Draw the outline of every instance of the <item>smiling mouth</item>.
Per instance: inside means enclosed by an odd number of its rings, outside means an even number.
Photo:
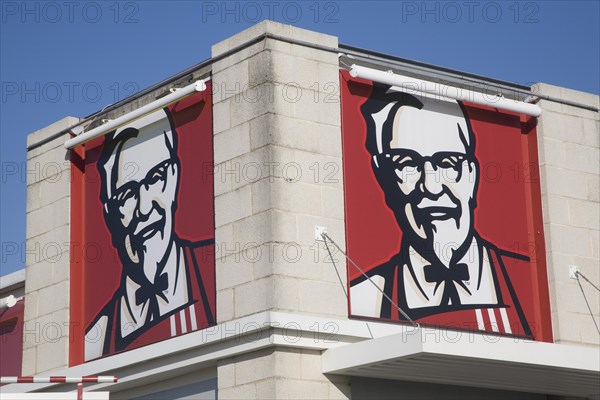
[[[139,240],[144,241],[155,235],[158,232],[162,230],[164,224],[162,220],[159,220],[145,227],[135,234],[135,235]]]
[[[427,207],[423,208],[419,208],[419,212],[426,215],[433,220],[445,220],[453,218],[456,214],[457,210],[457,207]]]

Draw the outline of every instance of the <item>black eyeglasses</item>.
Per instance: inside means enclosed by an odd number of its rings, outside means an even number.
[[[414,150],[401,149],[403,150],[395,150],[385,153],[377,155],[377,160],[380,166],[388,166],[395,169],[396,175],[400,178],[402,182],[415,182],[420,179],[426,162],[430,162],[435,171],[440,171],[442,179],[449,181],[457,182],[461,178],[462,165],[465,160],[470,160],[470,157],[463,153],[451,152],[440,152],[436,153],[431,156],[422,156]]]
[[[176,159],[170,158],[157,165],[150,170],[142,180],[138,181],[130,181],[118,188],[114,194],[108,201],[109,207],[114,208],[121,207],[130,199],[134,197],[138,197],[140,188],[142,185],[149,186],[154,184],[160,181],[165,183],[167,176],[167,170],[176,163]]]

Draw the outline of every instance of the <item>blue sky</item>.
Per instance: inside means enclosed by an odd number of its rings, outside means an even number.
[[[210,57],[210,46],[264,19],[269,19],[337,36],[342,43],[387,53],[397,56],[522,84],[543,82],[598,94],[600,85],[600,10],[598,1],[522,1],[461,1],[439,2],[407,1],[305,1],[299,2],[277,1],[226,2],[218,1],[50,1],[30,2],[1,0],[0,79],[1,84],[0,121],[1,190],[0,195],[0,240],[2,247],[1,276],[24,267],[26,205],[25,184],[26,135],[66,116],[83,117]]]

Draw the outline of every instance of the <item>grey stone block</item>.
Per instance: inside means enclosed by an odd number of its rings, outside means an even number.
[[[78,123],[80,119],[76,117],[64,117],[64,118],[53,123],[28,135],[27,140],[27,147],[31,146],[53,135]],[[57,144],[51,144],[51,146],[55,146]],[[63,144],[65,139],[62,139]]]
[[[276,35],[312,43],[317,43],[326,46],[337,47],[338,41],[336,37],[286,25],[269,20],[265,20],[227,39],[212,46],[212,56],[214,57],[219,55],[253,39],[265,33]]]

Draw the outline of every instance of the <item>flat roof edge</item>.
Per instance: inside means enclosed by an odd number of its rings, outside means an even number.
[[[340,49],[352,52],[361,53],[368,57],[372,57],[376,60],[385,61],[390,61],[396,63],[404,64],[408,67],[412,66],[421,68],[423,70],[430,70],[433,74],[437,73],[442,73],[446,76],[452,76],[457,79],[464,79],[466,78],[484,83],[489,83],[509,88],[527,91],[531,91],[531,87],[526,85],[519,84],[472,73],[418,61],[395,56],[354,46],[343,44],[339,44]]]
[[[13,272],[0,277],[0,292],[6,292],[11,290],[17,287],[24,286],[26,274],[25,273],[25,268]]]

